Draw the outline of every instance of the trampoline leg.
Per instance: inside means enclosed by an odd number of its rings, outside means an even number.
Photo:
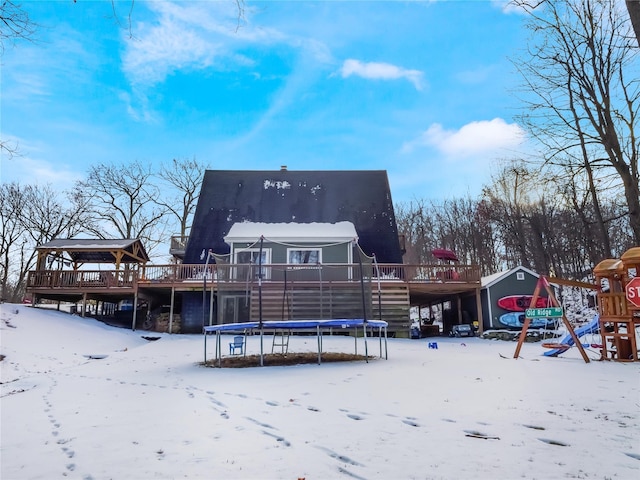
[[[320,366],[321,362],[321,352],[322,348],[321,343],[320,328],[321,327],[317,326],[317,333],[318,353],[318,363]]]

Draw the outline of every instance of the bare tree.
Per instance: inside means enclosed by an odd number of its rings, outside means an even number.
[[[2,0],[0,3],[0,52],[3,52],[6,42],[14,42],[20,39],[30,39],[35,33],[37,26],[30,18],[28,12],[19,4],[12,0]]]
[[[67,193],[64,198],[49,186],[22,185],[15,183],[0,185],[0,226],[1,230],[0,257],[0,287],[3,297],[11,301],[18,301],[23,294],[28,271],[34,268],[36,259],[36,247],[55,238],[70,238],[83,231],[89,222],[85,205],[80,198]]]
[[[113,237],[127,239],[139,238],[144,242],[150,255],[154,248],[164,241],[164,217],[167,213],[166,208],[158,204],[157,200],[161,197],[159,189],[151,180],[153,175],[151,169],[137,160],[128,164],[101,164],[90,167],[87,179],[77,183],[76,190],[81,198],[88,204],[88,208],[95,223],[91,229],[92,233],[102,238]]]
[[[32,38],[36,30],[37,26],[30,18],[27,11],[18,3],[11,0],[0,0],[0,57],[4,52],[7,42],[14,43],[20,39],[24,39],[28,40]],[[11,160],[18,152],[18,144],[1,138],[0,139],[0,154]]]
[[[478,264],[484,274],[494,273],[498,267],[497,256],[497,236],[484,202],[479,202],[470,198],[448,200],[441,204],[419,200],[397,204],[394,209],[399,232],[405,235],[406,248],[405,263],[412,264],[432,263],[434,259],[432,250],[436,248],[448,248],[453,250],[463,263]]]
[[[28,234],[36,245],[41,244],[55,238],[71,238],[93,227],[93,221],[90,217],[89,206],[85,197],[73,192],[67,192],[63,201],[50,185],[44,186],[26,186],[25,191],[25,196],[21,211],[21,220]]]
[[[24,240],[25,228],[20,219],[21,207],[24,203],[24,193],[21,187],[16,183],[0,185],[0,294],[1,298],[10,301],[16,301],[16,284],[15,277],[19,272],[18,265],[22,265],[22,261],[15,261],[16,254],[19,257],[24,255],[27,247]]]
[[[417,199],[410,202],[396,204],[394,208],[398,232],[405,236],[405,244],[406,252],[404,256],[404,263],[413,264],[430,263],[432,260],[431,250],[437,246],[435,238],[433,234],[434,230],[433,217],[430,206],[424,199]]]
[[[522,116],[523,122],[546,149],[543,153],[546,164],[564,167],[569,160],[572,166],[587,169],[588,175],[601,174],[603,170],[612,170],[618,177],[617,187],[622,189],[628,211],[628,220],[635,244],[640,244],[640,193],[638,167],[640,141],[636,132],[640,97],[638,50],[627,13],[613,0],[544,0],[538,1],[514,0],[529,16],[528,25],[533,34],[527,55],[515,63],[523,77],[526,91],[535,95],[528,98],[529,113]],[[600,215],[598,191],[589,185],[596,216]],[[604,217],[600,222],[599,229],[604,230]]]
[[[531,268],[532,266],[530,253],[527,248],[527,232],[524,212],[524,208],[531,203],[528,193],[530,189],[529,185],[533,174],[527,167],[525,163],[520,161],[512,161],[498,174],[492,178],[492,184],[484,188],[483,195],[490,206],[489,210],[491,219],[497,226],[500,232],[503,261],[509,267],[520,265]]]
[[[169,165],[163,165],[158,176],[168,184],[169,188],[176,191],[176,195],[162,196],[157,203],[166,208],[170,215],[177,220],[179,227],[179,235],[185,238],[190,227],[193,214],[197,205],[200,188],[206,171],[208,166],[194,159],[173,159]]]

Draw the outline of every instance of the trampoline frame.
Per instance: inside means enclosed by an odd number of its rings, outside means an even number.
[[[358,327],[362,327],[364,332],[365,359],[368,364],[368,348],[367,343],[368,331],[370,327],[372,334],[377,327],[378,331],[380,358],[383,358],[383,342],[384,344],[384,358],[388,360],[387,335],[388,322],[380,320],[352,319],[328,319],[324,320],[285,320],[244,322],[214,325],[203,327],[204,345],[204,363],[207,363],[207,335],[215,333],[216,337],[215,358],[218,362],[218,366],[222,368],[221,332],[242,332],[246,336],[247,331],[259,330],[260,338],[260,366],[264,365],[264,347],[263,342],[264,330],[273,330],[282,329],[306,331],[316,329],[318,349],[318,364],[321,364],[323,330],[334,328],[353,328],[355,332],[354,338],[355,342],[355,352],[357,356],[357,335]]]

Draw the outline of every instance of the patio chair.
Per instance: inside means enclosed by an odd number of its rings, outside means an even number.
[[[236,354],[236,350],[240,350],[238,354],[243,354],[244,352],[244,337],[242,336],[235,336],[233,342],[230,342],[229,345],[230,355],[232,355]]]

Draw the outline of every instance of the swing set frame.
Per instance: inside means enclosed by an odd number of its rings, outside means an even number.
[[[550,283],[556,284],[597,290],[597,286],[593,284],[569,280],[564,280],[553,277],[540,276],[536,285],[529,308],[534,308],[542,290],[544,288],[547,293],[551,307],[561,307],[553,292]],[[562,321],[571,336],[585,363],[591,362],[583,346],[574,329],[567,317],[563,308],[562,315]],[[517,360],[531,322],[531,318],[525,315],[525,320],[519,337],[517,346],[513,357]],[[546,348],[567,349],[572,348],[568,345],[564,344],[543,344]]]

